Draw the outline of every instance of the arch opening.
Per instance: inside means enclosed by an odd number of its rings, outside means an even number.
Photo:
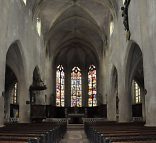
[[[145,98],[146,90],[144,86],[144,79],[143,62],[143,57],[142,52],[140,48],[137,44],[133,42],[130,47],[130,49],[127,62],[126,69],[126,84],[127,94],[130,102],[131,120],[135,121],[137,120],[141,121],[145,121]]]
[[[6,122],[10,122],[10,118],[13,118],[18,119],[19,117],[19,111],[18,94],[18,82],[17,77],[11,68],[7,65],[6,64],[5,81],[5,88],[4,105],[5,105],[4,110],[4,121]]]
[[[4,118],[5,122],[14,122],[14,121],[18,122],[18,121],[22,122],[27,120],[28,121],[29,119],[27,110],[28,112],[28,107],[25,103],[28,97],[22,95],[25,95],[26,91],[25,75],[23,62],[23,58],[24,58],[21,51],[21,45],[19,41],[15,41],[15,42],[11,44],[7,52],[6,56],[6,60],[5,79],[5,94],[4,98],[5,104],[4,106],[5,114]],[[24,114],[25,116],[22,115]]]

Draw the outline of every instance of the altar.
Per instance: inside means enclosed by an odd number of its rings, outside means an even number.
[[[71,124],[83,124],[83,119],[85,116],[85,114],[77,113],[70,113],[72,114],[68,114],[68,123]]]
[[[65,118],[67,119],[69,124],[82,124],[84,118],[107,118],[107,106],[105,105],[103,105],[95,107],[77,107],[79,108],[71,107],[58,107],[50,105],[42,105],[32,104],[31,107],[31,119],[35,121],[36,122],[41,121],[47,118]]]

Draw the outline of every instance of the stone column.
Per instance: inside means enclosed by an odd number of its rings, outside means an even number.
[[[146,120],[145,111],[145,94],[146,94],[143,88],[141,88],[141,94],[142,108],[142,115],[144,122]]]
[[[70,104],[71,100],[71,91],[70,87],[71,83],[70,81],[71,79],[71,75],[70,70],[68,67],[65,71],[65,106],[71,106],[71,102]]]
[[[83,102],[82,106],[86,106],[84,107],[88,106],[88,75],[87,68],[86,66],[83,70],[82,83],[82,102]]]
[[[2,94],[5,94],[3,95],[4,99],[4,122],[7,122],[10,116],[10,102],[9,89],[8,91],[4,91],[6,92]]]
[[[132,117],[132,110],[131,95],[128,94],[128,90],[125,90],[129,88],[125,86],[125,78],[122,78],[126,76],[125,75],[124,73],[126,72],[119,71],[118,74],[118,79],[120,82],[120,84],[118,84],[118,89],[119,105],[119,122],[127,122],[131,121]]]
[[[47,87],[47,88],[44,93],[46,94],[46,103],[47,105],[51,104],[53,105],[55,104],[55,100],[54,97],[55,93],[54,88],[57,86],[53,83],[56,81],[54,77],[56,76],[54,76],[55,72],[54,74],[54,68],[53,70],[52,65],[48,58],[44,61],[46,61],[45,64],[45,79],[46,79],[45,83]]]
[[[0,114],[1,112],[0,117],[0,127],[3,126],[4,122],[4,98],[1,94],[0,97]]]
[[[25,84],[24,84],[21,82],[19,82],[19,93],[18,91],[19,95],[18,93],[19,100],[18,98],[19,106],[19,119],[21,123],[24,122],[29,122],[30,120],[30,104],[26,104],[26,101],[29,101],[29,92],[28,88],[26,88]]]
[[[110,92],[108,96],[108,106],[107,104],[108,118],[109,120],[114,121],[116,120],[116,107],[115,109],[116,104],[116,100],[115,89],[112,88],[114,88],[112,84],[114,83],[111,83],[110,86]]]

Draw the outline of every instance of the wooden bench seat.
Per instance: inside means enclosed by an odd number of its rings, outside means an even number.
[[[8,124],[3,127],[0,128],[0,143],[14,142],[21,143],[44,143],[59,142],[59,141],[65,133],[66,129],[66,123],[58,123],[60,124],[54,123],[21,123],[17,124],[18,123],[14,124]]]
[[[0,141],[0,143],[27,143],[29,142],[23,141],[19,141],[15,140],[17,141]]]
[[[13,141],[20,142],[25,143],[23,142],[30,143],[39,143],[38,139],[36,137],[32,138],[27,137],[23,137],[9,136],[10,137],[6,136],[0,136],[0,140],[1,142],[5,141],[12,142]]]
[[[130,141],[124,142],[120,141],[122,142],[111,142],[114,143],[156,143],[156,141],[147,141],[149,142],[145,141]]]
[[[7,137],[11,136],[22,137],[29,137],[30,138],[35,137],[39,139],[37,140],[40,140],[42,142],[47,142],[45,141],[49,140],[47,133],[48,135],[48,131],[47,130],[45,131],[31,130],[30,131],[28,130],[24,131],[26,130],[19,130],[21,131],[17,130],[10,130],[12,131],[8,130],[4,130],[6,131],[0,131],[0,137],[3,136],[9,136]]]
[[[141,142],[146,143],[143,141],[150,142],[156,142],[156,127],[145,127],[140,124],[139,125],[130,123],[131,124],[125,123],[118,123],[120,124],[114,123],[110,123],[106,124],[106,122],[104,123],[96,123],[92,124],[88,123],[87,125],[85,122],[85,129],[87,136],[90,140],[91,142],[104,143],[108,141],[109,143],[112,142],[119,142],[117,143],[126,142],[124,143],[134,142],[136,143]]]
[[[39,140],[43,140],[42,135],[40,134],[34,134],[28,133],[30,134],[26,133],[6,133],[8,134],[4,133],[0,133],[0,137],[5,137],[3,136],[8,137],[22,137],[33,138],[37,138]]]

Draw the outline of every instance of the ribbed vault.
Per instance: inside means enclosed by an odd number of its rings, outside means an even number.
[[[91,50],[97,57],[97,59],[102,56],[106,46],[109,33],[109,28],[110,20],[112,20],[112,17],[115,17],[117,8],[115,0],[60,0],[37,0],[34,7],[34,17],[40,17],[42,22],[42,32],[45,41],[48,45],[46,50],[49,54],[48,55],[52,55],[56,56],[59,51],[64,47],[70,50],[72,45],[76,43],[79,48],[86,48],[86,50]]]

